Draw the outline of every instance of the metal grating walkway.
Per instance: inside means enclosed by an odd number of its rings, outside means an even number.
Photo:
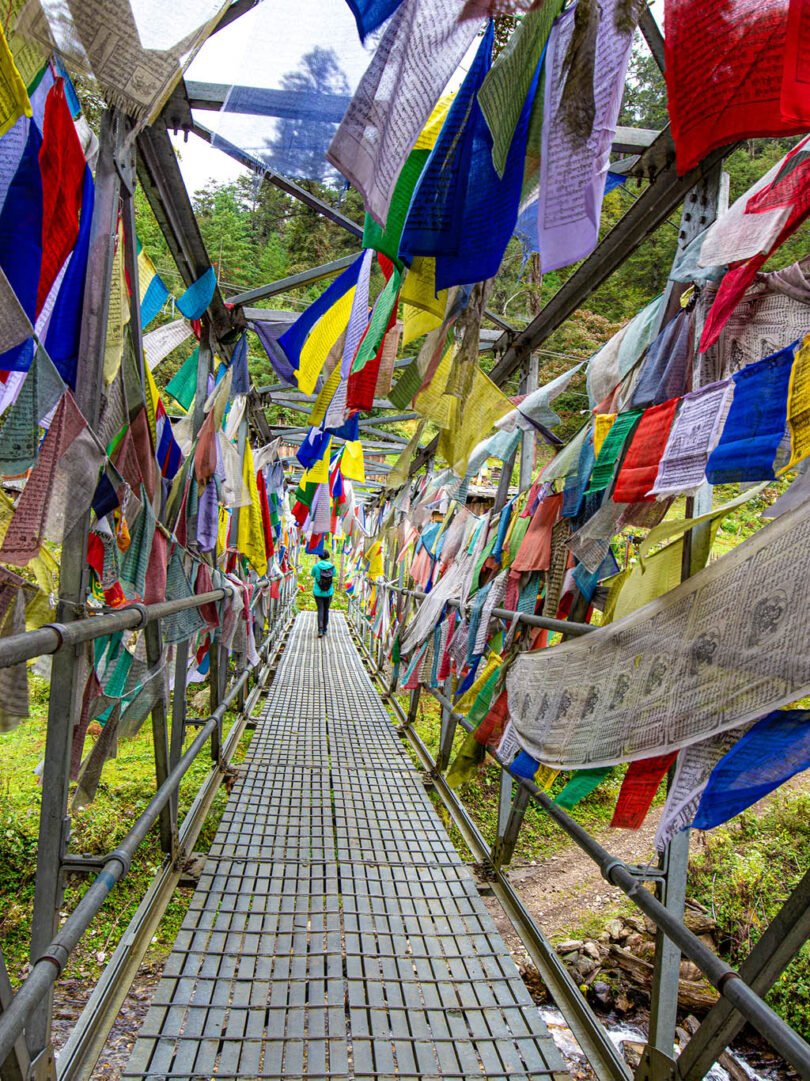
[[[297,619],[240,776],[234,788],[198,886],[124,1075],[129,1078],[416,1079],[537,1079],[564,1076],[564,1065],[473,883],[432,806],[353,645],[343,616],[334,615],[328,636],[317,640],[315,613],[302,613]]]

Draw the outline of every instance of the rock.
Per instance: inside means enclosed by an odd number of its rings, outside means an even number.
[[[597,942],[607,944],[611,942],[611,935],[607,931],[603,931],[598,937]]]
[[[702,980],[702,974],[697,965],[687,960],[682,960],[680,966],[680,978],[684,980],[692,981],[696,982]]]
[[[610,919],[605,926],[605,931],[613,941],[621,941],[623,937],[626,938],[627,934],[622,920],[618,919]]]
[[[623,922],[628,929],[641,933],[645,933],[646,927],[645,918],[640,916],[630,915],[632,916],[625,917]]]
[[[577,982],[581,984],[599,967],[598,963],[585,957],[581,957],[572,967],[572,971]]]
[[[689,930],[698,935],[711,934],[716,931],[717,926],[716,921],[706,914],[687,908],[684,915],[684,923]]]
[[[607,1009],[613,1008],[613,992],[609,985],[603,981],[595,981],[590,988],[590,996],[600,1005]]]
[[[601,956],[597,945],[592,942],[585,942],[582,948],[582,952],[588,957],[596,961],[600,961]]]
[[[556,944],[555,948],[558,953],[564,954],[580,950],[583,946],[582,940],[565,940]]]
[[[614,1007],[617,1012],[624,1014],[632,1013],[635,1009],[635,1004],[627,994],[622,991],[615,999]]]
[[[626,1061],[632,1070],[636,1070],[640,1066],[641,1060],[645,1050],[646,1044],[628,1040],[622,1042],[622,1050]]]

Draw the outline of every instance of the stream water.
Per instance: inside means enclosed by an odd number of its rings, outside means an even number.
[[[587,1068],[587,1061],[579,1045],[560,1011],[552,1007],[540,1007],[539,1011],[569,1068]],[[623,1043],[646,1043],[646,1032],[641,1028],[630,1024],[618,1023],[607,1023],[606,1028],[611,1039],[621,1052]],[[742,1056],[733,1053],[734,1058],[752,1081],[771,1081],[774,1075],[758,1073],[748,1065]],[[706,1076],[707,1081],[730,1081],[730,1076],[726,1070],[716,1064]]]

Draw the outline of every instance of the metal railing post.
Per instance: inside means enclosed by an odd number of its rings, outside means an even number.
[[[529,790],[519,785],[512,799],[512,777],[504,771],[501,778],[498,823],[498,836],[492,850],[492,860],[495,867],[499,868],[511,862],[530,798]]]
[[[436,769],[440,774],[446,771],[449,764],[458,723],[455,713],[442,702],[441,710],[440,737],[439,749],[436,759]],[[449,701],[452,691],[452,677],[447,677],[444,682],[443,693]]]

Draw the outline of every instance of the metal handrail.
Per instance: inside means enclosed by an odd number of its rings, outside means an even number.
[[[764,1036],[779,1053],[805,1077],[810,1077],[810,1045],[767,1005],[734,968],[721,959],[649,892],[637,875],[632,872],[624,861],[610,853],[546,794],[531,781],[514,773],[509,765],[488,747],[487,752],[504,773],[508,774],[571,838],[586,855],[598,865],[603,877],[623,892],[701,971],[709,981],[732,1006]],[[427,690],[468,733],[476,729],[440,690],[425,686]],[[366,623],[371,624],[358,599],[350,598]],[[425,747],[434,772],[437,764]]]
[[[233,587],[227,585],[214,591],[179,600],[159,602],[148,605],[133,603],[111,612],[91,616],[68,623],[49,623],[40,628],[0,639],[0,668],[9,667],[40,656],[55,654],[64,648],[88,642],[124,630],[139,629],[160,619],[224,599],[233,594]],[[290,577],[294,572],[288,571],[282,573],[282,578]]]
[[[238,676],[222,701],[203,724],[195,739],[173,768],[120,844],[103,859],[104,865],[46,950],[34,962],[29,973],[7,1007],[0,1014],[0,1064],[6,1062],[32,1013],[46,997],[64,969],[70,956],[115,886],[129,871],[133,856],[180,786],[184,776],[213,735],[217,733],[226,713],[250,679],[252,669],[246,668]],[[53,624],[0,641],[0,667],[23,662],[30,658],[102,637],[123,629],[139,628],[166,616],[223,599],[232,593],[232,587],[226,587],[186,599],[149,605],[135,604],[116,612],[66,624]],[[273,642],[274,625],[270,629],[261,650],[260,658],[266,656]],[[294,595],[291,591],[286,607],[292,606]],[[291,570],[282,574],[285,579],[295,576]]]

